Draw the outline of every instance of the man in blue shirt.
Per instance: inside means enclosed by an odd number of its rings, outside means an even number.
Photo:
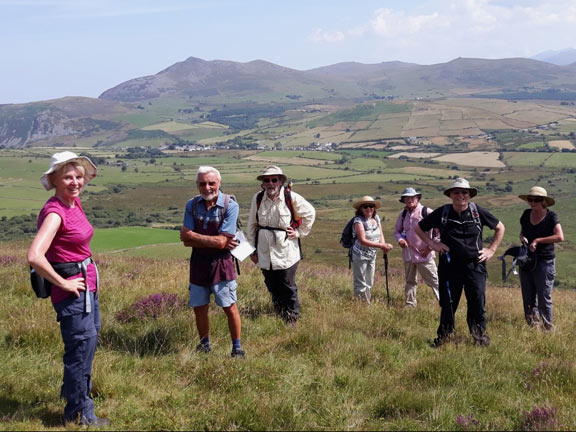
[[[196,348],[197,352],[207,353],[211,351],[209,313],[210,294],[214,294],[216,304],[223,308],[228,320],[228,325],[232,340],[232,357],[244,357],[245,354],[241,347],[241,320],[236,301],[237,282],[233,259],[230,251],[239,244],[233,239],[235,238],[239,208],[238,204],[227,195],[220,191],[221,179],[219,171],[212,167],[202,166],[198,169],[196,183],[200,194],[188,201],[180,236],[184,246],[193,248],[190,263],[190,306],[194,309],[196,324],[201,343]]]

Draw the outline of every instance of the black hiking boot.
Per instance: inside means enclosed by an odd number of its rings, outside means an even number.
[[[211,348],[209,345],[205,345],[201,343],[196,346],[195,351],[196,353],[207,354],[211,352]]]

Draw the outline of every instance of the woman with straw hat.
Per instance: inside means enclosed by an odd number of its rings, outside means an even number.
[[[380,219],[375,211],[382,205],[369,196],[364,196],[354,202],[353,206],[356,211],[356,216],[353,223],[353,231],[355,239],[352,248],[352,258],[354,278],[354,294],[357,299],[362,300],[369,304],[371,300],[371,290],[374,280],[376,256],[379,248],[385,253],[394,248],[392,244],[386,243],[381,228]]]
[[[536,253],[537,261],[535,266],[531,271],[520,269],[520,279],[525,317],[529,326],[537,326],[541,322],[544,329],[549,330],[553,329],[553,322],[552,290],[554,283],[555,273],[555,258],[554,243],[562,242],[564,238],[563,231],[556,213],[547,208],[555,204],[555,200],[549,196],[544,188],[534,185],[527,194],[519,195],[520,199],[528,202],[530,208],[525,210],[520,219],[521,228],[520,237],[521,242],[532,252]]]
[[[97,168],[89,158],[66,151],[53,154],[49,170],[40,178],[45,190],[55,189],[54,196],[47,201],[38,216],[38,231],[27,253],[27,260],[36,272],[51,284],[51,299],[59,322],[64,345],[64,373],[61,394],[67,401],[64,411],[64,421],[94,427],[110,426],[108,418],[98,418],[94,412],[94,404],[90,395],[92,366],[100,325],[98,290],[98,274],[90,249],[90,241],[94,232],[83,211],[79,197],[82,190],[97,174]]]

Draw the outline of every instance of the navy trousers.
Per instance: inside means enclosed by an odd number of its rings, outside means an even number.
[[[83,421],[96,419],[93,401],[90,395],[92,386],[91,379],[93,361],[97,344],[98,336],[101,324],[99,307],[98,294],[90,292],[92,307],[92,311],[88,313],[84,312],[84,292],[82,292],[80,298],[70,297],[54,304],[60,326],[64,347],[63,361],[64,365],[63,384],[61,388],[61,397],[65,398],[67,402],[64,412],[64,421]]]

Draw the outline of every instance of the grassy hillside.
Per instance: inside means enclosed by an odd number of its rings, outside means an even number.
[[[185,306],[187,271],[186,259],[137,258],[101,253],[96,256],[101,270],[103,327],[96,356],[93,388],[98,413],[110,417],[116,430],[202,429],[241,430],[572,430],[576,424],[576,410],[572,399],[576,391],[576,364],[573,359],[576,303],[574,290],[557,289],[554,293],[556,331],[547,333],[528,328],[523,322],[518,285],[487,288],[488,330],[493,342],[489,348],[473,347],[467,334],[464,309],[457,312],[458,343],[435,350],[428,346],[435,332],[439,310],[428,287],[420,287],[418,309],[403,309],[402,272],[393,265],[390,271],[391,306],[387,306],[384,276],[379,274],[374,289],[375,302],[369,307],[353,301],[350,272],[343,266],[334,267],[305,260],[297,274],[304,318],[295,328],[288,328],[275,317],[260,273],[249,263],[243,264],[239,284],[239,304],[243,320],[243,344],[248,354],[246,360],[231,360],[228,331],[223,313],[213,307],[211,315],[214,352],[207,356],[193,353],[197,340],[192,312]],[[49,301],[34,298],[28,284],[24,258],[26,243],[0,244],[0,288],[5,296],[0,308],[0,412],[3,430],[59,430],[63,402],[58,399],[62,349],[55,316]],[[159,307],[147,309],[148,315],[131,321],[135,302],[156,293],[176,294],[178,301],[168,312]]]

